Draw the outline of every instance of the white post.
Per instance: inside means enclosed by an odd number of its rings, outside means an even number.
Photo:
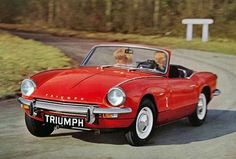
[[[182,22],[182,24],[186,24],[187,26],[186,39],[187,41],[191,41],[192,40],[193,28],[193,24],[203,25],[202,30],[202,40],[203,42],[207,42],[208,40],[208,30],[209,24],[212,24],[214,22],[213,19],[183,19]]]
[[[202,40],[203,42],[207,42],[208,40],[208,24],[203,24],[202,31]]]
[[[193,24],[187,24],[186,40],[188,41],[191,41],[192,40],[193,28]]]

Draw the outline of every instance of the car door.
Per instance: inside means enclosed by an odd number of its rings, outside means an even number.
[[[190,79],[186,78],[183,78],[178,77],[174,78],[169,78],[168,81],[170,93],[169,94],[169,99],[168,99],[170,111],[171,117],[170,115],[170,120],[173,120],[184,117],[185,116],[190,114],[194,109],[198,99],[198,93],[196,88],[197,86],[195,82]]]

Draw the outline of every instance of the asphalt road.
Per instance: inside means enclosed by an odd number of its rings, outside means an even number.
[[[25,126],[24,121],[24,115],[16,99],[8,100],[0,102],[0,157],[5,159],[10,158],[78,158],[118,159],[127,158],[141,159],[145,158],[152,159],[173,159],[177,158],[200,159],[221,159],[223,158],[232,159],[236,158],[236,64],[236,57],[234,56],[205,52],[180,49],[175,49],[171,61],[173,63],[182,64],[190,68],[197,70],[202,70],[215,72],[218,76],[218,88],[222,90],[222,94],[218,97],[215,97],[209,105],[208,117],[205,123],[200,127],[191,127],[186,119],[181,120],[155,129],[154,135],[150,142],[146,146],[140,147],[132,147],[125,142],[122,131],[112,132],[104,132],[99,135],[93,132],[84,132],[72,130],[66,130],[60,129],[55,131],[50,137],[38,138],[30,135]],[[101,41],[83,39],[58,37],[45,34],[15,33],[25,38],[32,38],[57,47],[72,58],[80,61],[85,52],[92,46],[99,43],[104,43]]]

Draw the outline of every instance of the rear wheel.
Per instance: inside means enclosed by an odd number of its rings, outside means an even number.
[[[130,128],[126,131],[125,136],[126,139],[129,144],[135,146],[140,146],[145,144],[150,138],[155,121],[156,117],[155,106],[151,100],[145,99],[141,104],[139,109],[138,114],[135,121]]]
[[[199,96],[199,98],[197,106],[194,112],[189,116],[189,120],[192,125],[195,126],[199,126],[203,124],[206,118],[207,114],[207,102],[206,95],[203,93],[202,92]]]
[[[38,121],[32,118],[26,114],[25,115],[25,121],[27,128],[31,134],[38,137],[42,137],[49,136],[54,130],[54,125],[45,123],[40,121]]]

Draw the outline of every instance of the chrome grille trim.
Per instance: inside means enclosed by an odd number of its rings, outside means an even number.
[[[54,111],[57,112],[72,113],[72,114],[76,113],[81,114],[87,114],[88,109],[91,107],[97,107],[97,105],[92,105],[78,104],[70,103],[58,102],[42,100],[36,100],[34,106],[36,108]]]

